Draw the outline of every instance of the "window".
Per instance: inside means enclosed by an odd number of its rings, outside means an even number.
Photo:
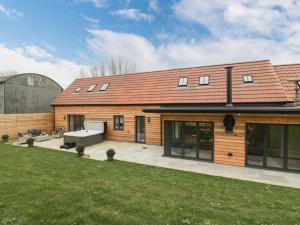
[[[94,85],[96,84],[92,85],[88,88],[87,92],[91,92],[95,89],[96,85]]]
[[[101,86],[100,91],[104,91],[108,88],[109,84],[110,83],[105,83]]]
[[[74,93],[79,93],[81,91],[81,87],[79,87],[75,89]]]
[[[124,116],[120,115],[116,115],[115,117],[114,115],[114,130],[124,130]]]
[[[297,81],[298,88],[300,88],[300,81]]]
[[[84,115],[70,115],[68,116],[69,122],[69,131],[71,132],[81,130],[85,129],[84,128]]]
[[[205,75],[207,76],[201,76],[199,80],[199,85],[209,85],[209,76]]]
[[[183,86],[187,86],[188,82],[188,78],[186,77],[181,77],[179,80],[178,86],[182,87]]]
[[[253,83],[253,80],[252,75],[244,75],[243,78],[243,82],[246,83]]]

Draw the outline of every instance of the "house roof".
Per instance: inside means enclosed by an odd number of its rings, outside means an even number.
[[[286,77],[285,72],[277,73],[280,67],[274,68],[269,60],[256,61],[227,64],[187,68],[166,70],[100,77],[77,79],[60,95],[54,101],[51,105],[115,105],[138,104],[142,105],[153,104],[197,104],[226,103],[227,98],[226,73],[225,67],[232,66],[232,97],[233,103],[282,103],[294,101],[291,93],[286,90],[290,87],[285,82]],[[208,86],[199,86],[199,76],[208,75],[210,81]],[[187,87],[178,87],[178,82],[180,77],[188,77],[188,83]],[[243,75],[252,75],[253,79],[253,83],[243,83]],[[106,91],[99,91],[100,87],[105,83],[110,83]],[[97,85],[93,92],[87,92],[87,89],[93,84]],[[75,93],[75,90],[80,87],[82,88],[79,93]]]
[[[280,78],[283,86],[289,98],[295,98],[295,85],[294,80],[300,80],[300,64],[285,64],[283,65],[273,65],[274,69]]]
[[[15,76],[16,75],[12,75],[8,76],[0,76],[0,83],[4,83],[5,82],[9,79]]]

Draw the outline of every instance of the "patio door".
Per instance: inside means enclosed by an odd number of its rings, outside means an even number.
[[[145,143],[145,117],[143,116],[136,116],[136,142],[139,143]]]
[[[185,158],[190,158],[204,160],[213,161],[213,123],[208,122],[186,121],[165,121],[165,139],[170,141],[165,143],[165,155],[168,155]]]
[[[69,130],[70,132],[74,131],[83,130],[84,128],[84,116],[82,115],[70,115],[68,116],[69,124]]]

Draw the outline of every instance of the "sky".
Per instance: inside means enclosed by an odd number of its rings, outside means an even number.
[[[114,57],[123,57],[135,63],[138,71],[147,71],[172,68],[187,67],[254,60],[270,59],[274,64],[293,63],[300,63],[300,0],[221,0],[83,0],[0,0],[0,71],[16,71],[20,73],[31,72],[43,74],[53,79],[65,87],[78,77],[81,69],[89,73],[90,68]]]

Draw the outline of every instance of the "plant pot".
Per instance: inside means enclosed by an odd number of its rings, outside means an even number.
[[[7,143],[9,139],[3,139],[3,143]]]
[[[113,161],[114,155],[107,155],[107,160],[109,161]]]
[[[32,144],[28,144],[28,147],[32,148],[34,145]]]

